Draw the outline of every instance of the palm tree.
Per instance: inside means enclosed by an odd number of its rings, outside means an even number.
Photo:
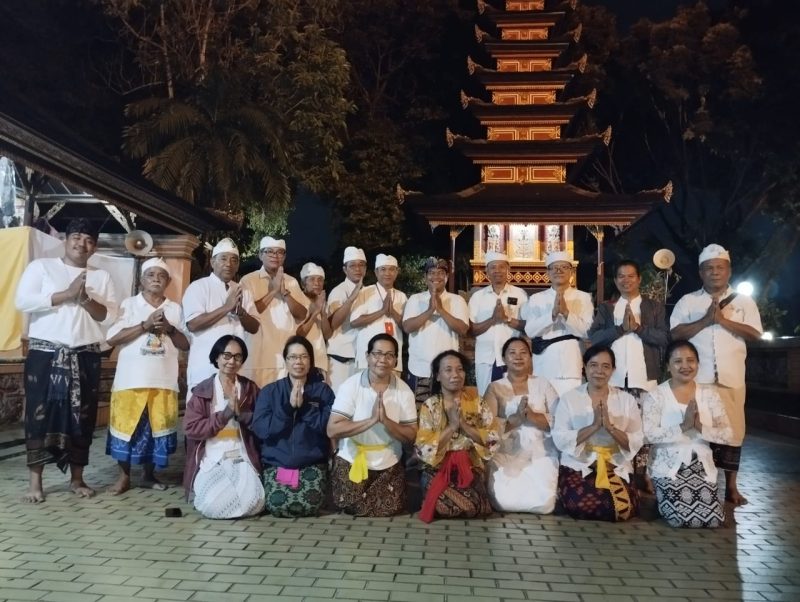
[[[278,116],[270,114],[271,107],[252,103],[242,83],[218,74],[213,74],[184,98],[146,98],[126,105],[126,117],[134,123],[124,129],[123,150],[132,158],[144,160],[143,174],[158,186],[198,205],[236,214],[250,207],[265,209],[285,209],[289,201],[289,163],[284,151]]]

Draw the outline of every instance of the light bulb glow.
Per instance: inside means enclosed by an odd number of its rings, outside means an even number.
[[[752,296],[754,291],[754,287],[752,283],[748,281],[743,281],[738,284],[736,288],[737,293],[748,296]]]

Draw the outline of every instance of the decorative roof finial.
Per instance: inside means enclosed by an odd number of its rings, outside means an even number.
[[[595,87],[586,97],[585,96],[587,105],[589,108],[593,108],[596,102],[597,95],[597,91]]]
[[[470,99],[464,91],[463,88],[460,92],[460,96],[461,104],[463,109],[467,109]]]
[[[467,59],[467,68],[470,75],[473,75],[476,69],[477,64],[475,62],[468,54]]]
[[[454,144],[455,138],[455,136],[449,128],[446,128],[446,139],[448,147],[452,148]]]
[[[612,127],[608,126],[605,131],[601,134],[602,139],[604,144],[607,146],[610,144],[612,133]]]
[[[670,202],[671,198],[673,194],[673,184],[671,180],[663,187],[662,191],[666,202]]]
[[[485,38],[490,38],[489,34],[481,29],[478,25],[475,25],[474,28],[475,36],[478,43],[482,43],[483,42]]]
[[[482,15],[486,9],[486,4],[484,0],[477,0],[477,7],[478,13]]]
[[[588,62],[588,56],[589,55],[585,54],[578,60],[577,64],[577,68],[580,73],[584,72],[587,66]]]
[[[572,30],[571,34],[575,43],[579,42],[582,34],[583,24],[579,23],[576,28]]]
[[[399,183],[397,183],[396,188],[396,199],[397,197],[398,204],[402,205],[405,201],[406,192]]]

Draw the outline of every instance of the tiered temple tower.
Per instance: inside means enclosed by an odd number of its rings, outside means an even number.
[[[480,166],[480,183],[457,193],[430,195],[398,189],[399,198],[428,220],[432,227],[449,225],[454,254],[455,239],[468,224],[474,226],[472,286],[487,285],[484,256],[489,250],[508,253],[511,265],[510,282],[530,289],[550,286],[543,259],[550,251],[568,251],[574,260],[573,226],[587,225],[598,240],[598,277],[602,276],[602,226],[627,226],[671,195],[671,183],[659,190],[623,195],[592,192],[573,185],[598,148],[610,143],[611,129],[578,138],[565,137],[564,132],[579,112],[592,109],[597,96],[594,91],[585,96],[565,97],[567,85],[587,67],[587,56],[570,63],[566,57],[581,37],[581,25],[561,34],[567,13],[575,10],[576,0],[555,3],[544,0],[506,0],[504,11],[480,0],[476,3],[482,21],[494,27],[494,36],[475,25],[476,38],[496,64],[494,69],[483,66],[467,56],[467,69],[491,97],[491,103],[461,93],[462,104],[487,130],[485,139],[472,139],[446,131],[448,144]]]

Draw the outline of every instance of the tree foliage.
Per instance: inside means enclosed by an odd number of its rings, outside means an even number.
[[[349,80],[349,67],[343,50],[326,32],[326,24],[333,16],[338,2],[301,0],[232,0],[225,2],[194,0],[100,0],[107,14],[115,20],[139,67],[138,79],[129,86],[141,96],[128,104],[126,112],[131,124],[125,131],[124,149],[132,156],[143,160],[145,177],[193,202],[233,212],[245,210],[259,230],[272,221],[271,214],[285,216],[292,188],[299,183],[316,192],[332,185],[343,171],[340,157],[348,112],[352,108],[344,92]]]

